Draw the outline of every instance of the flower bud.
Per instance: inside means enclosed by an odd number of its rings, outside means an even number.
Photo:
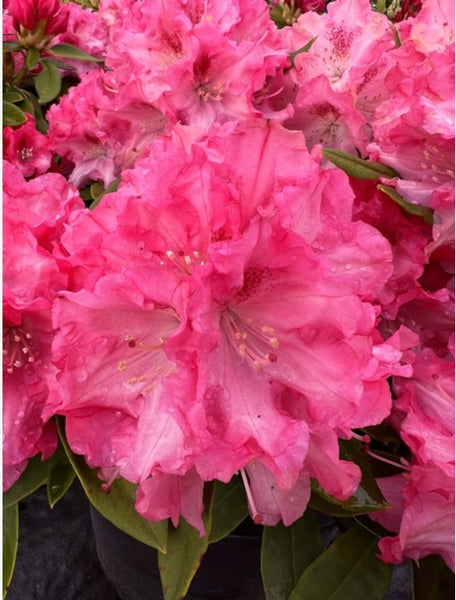
[[[23,46],[27,48],[34,47],[40,49],[44,48],[54,35],[65,32],[68,20],[68,9],[61,4],[60,0],[10,0],[8,7],[9,12],[13,19],[13,25],[16,31],[18,40]]]

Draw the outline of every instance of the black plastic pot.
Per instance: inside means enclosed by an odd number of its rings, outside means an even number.
[[[210,545],[192,582],[186,600],[265,600],[260,569],[261,530],[257,527],[246,526],[239,528],[226,538]],[[163,598],[157,561],[157,551],[124,533],[103,517],[92,506],[91,515],[98,556],[105,574],[115,587],[122,600],[162,600]]]

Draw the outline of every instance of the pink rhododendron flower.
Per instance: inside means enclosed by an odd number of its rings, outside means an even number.
[[[443,473],[436,465],[427,464],[420,466],[414,466],[408,476],[409,482],[403,490],[404,507],[398,536],[382,538],[379,543],[380,558],[386,562],[401,564],[407,557],[416,560],[431,554],[437,554],[441,555],[448,567],[454,571],[454,473],[452,477]]]
[[[413,452],[419,463],[434,463],[444,472],[450,475],[454,472],[454,365],[452,361],[439,358],[430,348],[425,348],[418,355],[413,364],[414,374],[410,379],[404,380],[400,378],[395,379],[395,391],[398,397],[396,408],[404,413],[405,417],[401,424],[401,436]]]
[[[101,180],[107,187],[119,175],[122,168],[127,168],[131,166],[145,144],[150,143],[156,136],[164,131],[166,119],[156,108],[137,101],[125,104],[119,104],[116,90],[111,89],[106,81],[102,71],[97,70],[82,76],[80,85],[71,88],[58,104],[52,105],[48,113],[50,126],[49,133],[54,151],[75,165],[70,176],[70,181],[79,187],[89,181]]]
[[[454,361],[437,357],[431,349],[424,347],[413,362],[414,374],[410,379],[394,378],[394,389],[398,399],[395,403],[392,416],[397,418],[400,435],[412,452],[412,464],[402,477],[397,475],[381,479],[381,488],[386,494],[386,499],[393,505],[393,512],[381,511],[371,517],[393,532],[398,532],[398,536],[383,538],[379,543],[381,558],[387,562],[402,563],[406,557],[417,559],[435,553],[440,554],[450,568],[454,570],[454,377]]]
[[[53,44],[62,43],[71,44],[84,51],[90,55],[99,58],[104,57],[108,40],[108,31],[105,22],[99,15],[98,11],[91,10],[87,8],[83,8],[75,3],[71,2],[66,5],[68,13],[68,23],[66,29],[54,38]],[[72,61],[74,65],[78,64],[80,70],[82,66],[81,61]],[[87,68],[95,63],[86,62],[84,67]]]
[[[55,173],[46,173],[27,182],[19,169],[4,159],[3,163],[4,179],[4,194],[7,220],[15,225],[26,225],[32,232],[39,245],[47,250],[51,251],[63,232],[69,215],[85,208],[76,188],[69,184],[62,175]]]
[[[144,297],[139,288],[131,278],[113,275],[100,279],[92,295],[82,290],[54,303],[54,322],[61,328],[55,339],[53,351],[56,364],[65,370],[52,386],[46,414],[56,411],[67,416],[66,425],[69,442],[76,452],[86,454],[89,464],[107,469],[116,467],[117,474],[131,481],[143,481],[156,469],[171,473],[185,472],[185,457],[191,450],[172,414],[173,403],[180,392],[175,388],[171,397],[167,396],[166,380],[177,368],[164,351],[165,340],[173,335],[177,335],[182,326],[176,313],[170,308],[156,308],[152,300]],[[189,386],[187,393],[191,393],[191,378],[181,384]],[[85,429],[88,434],[80,435]]]
[[[50,142],[48,136],[37,131],[34,118],[27,114],[27,122],[18,127],[3,127],[3,158],[15,165],[19,168],[24,177],[29,177],[43,174],[50,168],[52,156],[50,148]]]
[[[274,73],[277,66],[286,64],[287,59],[264,2],[258,0],[229,7],[219,0],[211,2],[176,3],[164,13],[162,3],[150,0],[139,7],[133,3],[129,12],[113,3],[101,4],[100,14],[110,25],[110,43],[107,53],[107,64],[114,69],[113,78],[121,88],[121,95],[127,94],[136,101],[156,106],[173,121],[210,126],[211,122],[242,118],[258,113],[253,107],[253,94],[262,87],[266,76]]]
[[[276,478],[258,461],[253,461],[246,469],[249,479],[246,488],[248,492],[249,508],[252,517],[256,523],[260,523],[266,526],[273,526],[282,521],[286,527],[290,525],[303,515],[310,497],[310,481],[308,472],[304,469],[291,489],[281,489],[277,484]]]
[[[389,22],[386,16],[372,11],[369,0],[344,0],[336,2],[330,2],[327,6],[327,13],[320,15],[314,12],[303,13],[292,27],[281,30],[290,52],[297,51],[316,37],[316,39],[308,52],[299,54],[295,57],[296,73],[301,83],[325,74],[334,91],[354,90],[362,80],[362,73],[358,68],[356,79],[352,78],[352,69],[362,65],[365,73],[377,60],[378,54],[393,48],[394,42]]]
[[[174,527],[178,525],[180,515],[199,531],[201,538],[205,535],[205,527],[201,517],[203,509],[203,482],[193,469],[184,475],[171,475],[159,473],[144,481],[139,487],[135,506],[140,514],[153,521],[159,521],[170,517]]]
[[[357,150],[364,156],[366,146],[369,139],[364,130],[367,123],[355,107],[350,93],[338,93],[333,91],[326,76],[321,75],[309,81],[301,82],[298,77],[299,90],[293,105],[294,110],[293,117],[283,122],[286,128],[303,130],[307,143],[310,149],[316,144],[321,144],[326,147],[339,149],[349,153],[356,154]]]

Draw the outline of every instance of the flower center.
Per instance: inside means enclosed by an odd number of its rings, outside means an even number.
[[[167,250],[162,257],[159,264],[162,266],[171,263],[186,275],[190,275],[193,268],[197,265],[203,266],[205,262],[198,251],[193,251],[190,253],[185,253],[184,249],[177,252],[171,250]]]
[[[221,315],[221,326],[232,346],[240,357],[244,359],[257,371],[267,364],[276,362],[279,356],[274,352],[279,346],[279,340],[275,333],[274,329],[268,325],[259,325],[251,319],[242,320],[232,308],[226,308]]]
[[[15,368],[20,368],[28,363],[32,363],[36,360],[31,351],[32,338],[31,334],[27,332],[22,328],[18,326],[14,326],[10,327],[6,327],[6,331],[3,336],[3,363],[7,373],[12,374]]]

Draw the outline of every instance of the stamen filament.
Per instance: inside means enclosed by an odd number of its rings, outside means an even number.
[[[256,524],[262,524],[263,518],[259,513],[256,508],[254,500],[251,491],[248,479],[244,469],[240,469],[241,476],[246,493],[250,512],[255,523]]]

